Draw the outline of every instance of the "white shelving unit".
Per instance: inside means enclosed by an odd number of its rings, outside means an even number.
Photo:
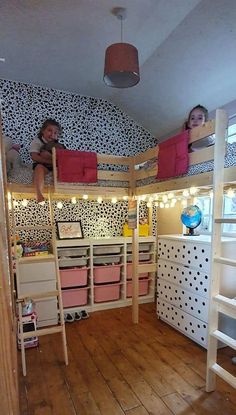
[[[79,311],[83,309],[90,311],[113,308],[124,307],[132,303],[132,237],[115,237],[113,238],[102,238],[63,240],[57,240],[56,242],[62,287],[62,295],[63,299],[67,297],[68,301],[64,300],[64,310],[71,312]],[[140,265],[139,278],[139,302],[141,303],[154,301],[155,290],[156,264],[156,237],[139,237],[139,261]],[[66,274],[68,270],[75,274],[75,278],[71,281],[67,285],[66,278]],[[77,296],[73,297],[76,290]],[[78,253],[74,256],[74,252]]]
[[[196,236],[168,235],[163,235],[158,238],[158,258],[157,301],[157,315],[162,319],[207,349],[207,339],[210,287],[210,279],[211,237],[206,235]],[[236,296],[233,271],[227,267],[222,265],[222,271],[224,274],[224,279],[221,286],[221,293],[224,295]],[[227,258],[234,258],[236,249],[236,239],[223,237],[222,240],[222,251]],[[234,328],[231,321],[222,315],[220,324],[226,333],[231,333]]]

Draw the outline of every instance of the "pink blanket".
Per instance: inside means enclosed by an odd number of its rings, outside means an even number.
[[[57,166],[58,174],[58,181],[64,182],[79,183],[97,183],[97,154],[93,152],[87,152],[74,150],[56,149]]]
[[[187,130],[176,135],[162,143],[159,144],[158,164],[158,168],[157,179],[165,179],[182,175],[187,173],[189,165],[188,148],[189,135],[189,131]]]

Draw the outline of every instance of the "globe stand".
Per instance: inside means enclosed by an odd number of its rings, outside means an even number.
[[[194,232],[194,228],[186,227],[188,229],[188,233],[182,234],[185,236],[198,236],[201,234],[199,233]]]

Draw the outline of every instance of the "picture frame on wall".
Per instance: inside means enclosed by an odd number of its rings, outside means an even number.
[[[59,240],[60,239],[79,239],[84,238],[83,233],[82,225],[80,220],[78,221],[58,221],[56,222],[57,226],[57,231]]]

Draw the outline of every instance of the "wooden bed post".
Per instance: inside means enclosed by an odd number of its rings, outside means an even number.
[[[137,324],[139,321],[139,305],[138,301],[139,289],[139,276],[138,272],[139,258],[139,240],[138,242],[139,234],[139,200],[137,200],[137,221],[136,228],[132,230],[132,264],[133,262],[132,271],[132,276],[133,274],[132,281],[132,321]]]
[[[132,230],[132,288],[132,321],[137,324],[139,321],[139,309],[138,298],[139,291],[138,268],[138,259],[139,243],[138,239],[139,235],[139,201],[137,201],[137,219],[136,228]],[[136,181],[135,174],[135,157],[130,157],[129,170],[129,197],[135,198]]]
[[[0,245],[0,313],[1,317],[0,336],[0,396],[2,412],[3,414],[19,415],[19,401],[18,380],[17,361],[16,338],[16,325],[13,311],[12,298],[12,291],[13,289],[11,281],[9,262],[10,258],[9,240],[9,230],[7,216],[7,201],[6,178],[5,156],[1,130],[1,116],[0,118],[0,148],[2,156],[0,160]]]

